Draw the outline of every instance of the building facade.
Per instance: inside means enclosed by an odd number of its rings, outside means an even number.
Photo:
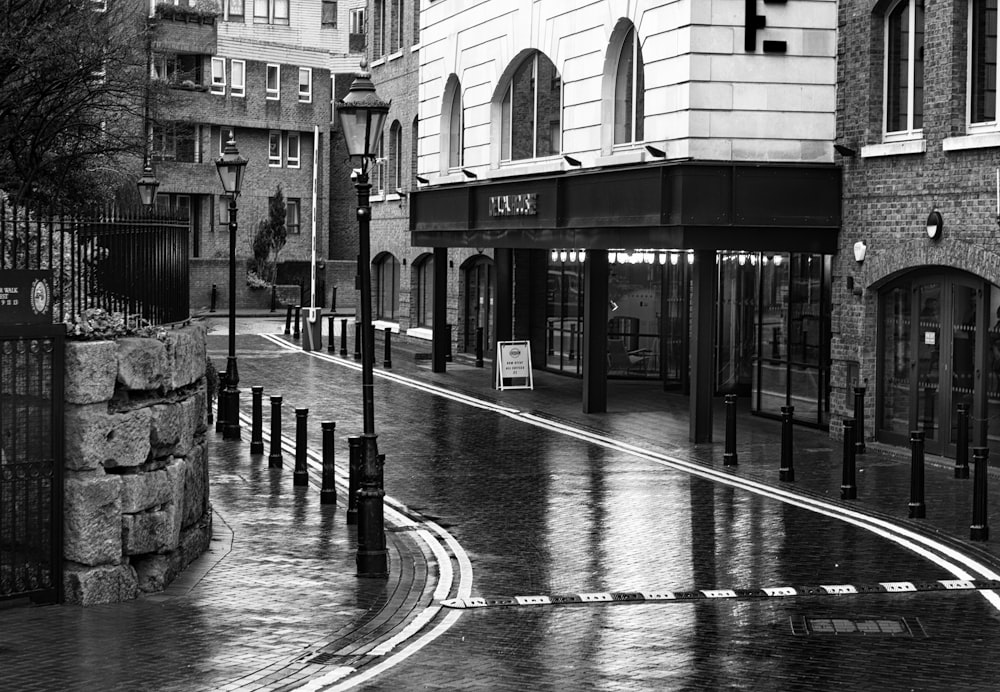
[[[421,3],[416,171],[420,185],[408,197],[412,246],[431,249],[434,267],[457,267],[459,273],[434,271],[432,319],[436,368],[451,323],[455,348],[467,351],[481,332],[488,352],[501,340],[530,340],[533,364],[583,379],[584,410],[606,410],[608,377],[646,378],[690,393],[693,440],[711,439],[711,398],[725,391],[750,396],[757,413],[778,415],[782,406],[795,405],[797,420],[825,427],[830,417],[830,327],[833,262],[840,226],[840,170],[834,163],[838,5],[834,0],[769,4],[728,0],[567,3],[439,0]]]
[[[907,445],[911,431],[923,430],[928,453],[954,456],[961,419],[968,420],[971,444],[990,446],[995,459],[1000,441],[1000,255],[996,252],[1000,219],[1000,121],[997,116],[998,17],[996,0],[898,0],[874,2],[851,0],[840,3],[840,84],[838,103],[838,145],[844,171],[844,220],[836,271],[832,348],[834,381],[844,386],[834,398],[835,412],[843,413],[850,385],[865,384],[870,413],[866,417],[867,438],[894,445]]]
[[[241,260],[253,256],[252,243],[259,222],[267,217],[269,200],[280,190],[286,204],[287,243],[280,254],[279,281],[303,284],[305,300],[309,301],[312,256],[324,265],[318,279],[318,304],[328,300],[325,260],[336,259],[335,253],[344,243],[332,237],[347,230],[330,207],[334,188],[349,186],[349,178],[331,176],[335,147],[331,146],[334,92],[356,71],[364,49],[364,0],[222,0],[221,4],[177,0],[150,5],[150,77],[158,98],[152,99],[149,120],[151,158],[160,184],[156,205],[162,210],[188,217],[191,226],[192,306],[207,305],[212,283],[224,288],[224,261],[229,255],[228,208],[214,165],[232,133],[241,155],[249,159],[238,207],[237,255]]]

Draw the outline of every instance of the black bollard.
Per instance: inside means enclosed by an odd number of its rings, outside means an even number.
[[[292,336],[293,340],[298,340],[301,335],[301,305],[295,305],[294,308],[294,321],[293,332]]]
[[[293,307],[291,304],[286,307],[286,318],[284,331],[284,335],[291,335],[291,322]]]
[[[736,409],[737,395],[728,393],[725,397],[726,423],[726,430],[725,449],[723,457],[724,466],[736,466],[738,462],[736,447]]]
[[[269,468],[282,468],[281,438],[281,416],[282,398],[279,394],[270,396],[271,406],[271,425],[270,440]]]
[[[475,355],[475,366],[480,368],[484,367],[484,347],[483,340],[484,334],[483,327],[477,327],[476,330]]]
[[[250,451],[252,455],[264,454],[264,446],[262,436],[262,404],[263,386],[251,386],[252,398],[252,425]]]
[[[348,354],[347,345],[347,324],[348,322],[346,318],[342,318],[341,321],[341,342],[339,356],[346,358]]]
[[[295,465],[293,475],[293,486],[308,486],[307,457],[307,428],[308,408],[295,408],[296,420],[296,434]]]
[[[782,429],[781,452],[781,466],[779,472],[779,480],[791,482],[795,480],[793,462],[793,451],[792,426],[794,406],[781,406]]]
[[[571,323],[570,328],[570,341],[568,359],[571,360],[576,360],[577,327],[576,323]]]
[[[210,312],[216,312],[217,292],[217,285],[212,283]]]
[[[391,334],[392,332],[390,327],[386,327],[384,330],[384,357],[383,366],[386,368],[391,369],[392,365],[391,354]]]
[[[969,406],[965,403],[959,403],[957,407],[956,456],[954,470],[954,477],[958,479],[965,479],[969,478],[968,449],[969,443],[969,437],[968,418]]]
[[[857,432],[855,419],[845,418],[843,422],[843,460],[841,494],[841,499],[850,500],[857,499],[856,472],[856,443],[855,439]]]
[[[320,497],[322,504],[331,504],[336,505],[337,501],[335,482],[335,429],[336,423],[332,421],[321,421],[323,441],[323,454],[322,481]]]
[[[361,323],[356,321],[355,326],[355,343],[354,354],[353,356],[355,361],[361,360]]]
[[[452,324],[446,324],[447,343],[446,347],[445,362],[452,362],[453,358],[452,349]]]
[[[331,313],[328,317],[328,331],[329,335],[328,342],[328,352],[333,354],[336,350],[335,345],[335,316]]]
[[[270,312],[275,312],[277,304],[276,293],[276,285],[272,283],[271,288],[271,295]]]
[[[228,398],[225,394],[225,384],[226,378],[225,374],[220,374],[217,395],[216,393],[217,401],[216,432],[224,432],[224,428],[226,420],[226,402]]]
[[[864,402],[866,390],[865,386],[855,386],[854,391],[855,448],[855,454],[862,454],[866,453],[866,447],[864,437],[865,431]]]
[[[348,436],[349,454],[348,506],[346,515],[348,525],[353,525],[357,524],[358,507],[357,503],[361,469],[361,455],[363,440],[361,436]]]
[[[924,447],[925,435],[924,431],[917,430],[910,433],[911,451],[911,481],[910,485],[909,518],[925,518],[926,510],[924,502]]]
[[[973,481],[973,517],[970,529],[970,539],[974,541],[988,541],[989,531],[987,515],[987,461],[989,451],[988,447],[973,447],[974,476]]]

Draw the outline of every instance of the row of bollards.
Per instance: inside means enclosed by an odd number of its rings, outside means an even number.
[[[843,418],[843,448],[841,500],[854,500],[858,498],[856,455],[866,453],[864,438],[864,405],[865,387],[854,387],[854,418]],[[989,533],[987,514],[987,473],[988,447],[973,447],[973,516],[970,533],[971,540],[987,541]],[[924,461],[925,433],[922,429],[910,433],[911,454],[908,517],[914,519],[926,518]],[[793,458],[793,406],[781,406],[781,434],[779,480],[783,482],[795,482]],[[961,479],[969,478],[968,446],[969,442],[968,420],[969,406],[963,403],[957,405],[957,451],[953,477]],[[728,393],[724,398],[726,418],[726,434],[722,464],[727,467],[738,466],[736,438],[737,424],[737,395]]]

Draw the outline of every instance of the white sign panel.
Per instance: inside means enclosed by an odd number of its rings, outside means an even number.
[[[514,389],[533,389],[532,371],[530,349],[530,341],[513,341],[511,342],[499,342],[497,346],[498,360],[496,372],[496,386],[497,390]]]

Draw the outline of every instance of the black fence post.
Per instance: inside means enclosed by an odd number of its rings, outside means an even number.
[[[294,306],[294,321],[293,332],[292,336],[293,340],[298,340],[301,335],[301,304]]]
[[[736,412],[737,395],[728,393],[725,397],[726,421],[726,430],[725,449],[723,457],[724,466],[734,466],[738,465],[738,459],[736,447],[736,425],[737,421]]]
[[[332,421],[321,421],[323,440],[323,454],[322,481],[320,497],[322,504],[331,504],[336,505],[337,501],[335,482],[335,429],[336,423]]]
[[[445,359],[446,362],[452,362],[453,358],[452,347],[452,333],[453,325],[449,324],[446,324],[447,341]]]
[[[841,499],[850,500],[857,499],[856,474],[856,444],[855,439],[857,431],[855,420],[846,417],[843,421],[843,460],[841,494]]]
[[[391,336],[392,332],[390,327],[385,327],[384,332],[384,357],[383,366],[388,369],[391,369],[392,365],[391,354]]]
[[[262,406],[263,386],[251,386],[252,398],[252,424],[250,450],[250,454],[257,455],[264,453],[264,446],[262,436]]]
[[[348,436],[349,454],[348,506],[346,515],[347,525],[356,525],[358,520],[358,500],[357,496],[360,484],[361,462],[361,455],[363,440],[362,436]]]
[[[555,343],[555,330],[554,323],[549,322],[547,332],[548,343],[547,355],[552,356],[554,355]]]
[[[339,355],[344,358],[348,355],[347,344],[347,326],[348,320],[345,318],[341,318],[341,342]]]
[[[910,485],[909,518],[925,518],[926,512],[924,500],[924,449],[925,435],[924,431],[917,430],[910,433],[911,450],[911,481]]]
[[[293,306],[289,304],[286,307],[286,318],[284,331],[284,335],[291,335],[291,320],[292,316]]]
[[[973,448],[974,477],[973,482],[973,517],[970,529],[970,539],[974,541],[988,541],[989,531],[987,515],[987,461],[989,451],[988,447],[977,447]]]
[[[333,286],[331,290],[331,300],[330,309],[331,313],[335,313],[337,310],[336,306],[337,304],[337,286]]]
[[[270,312],[275,312],[277,307],[276,290],[276,285],[272,283],[271,288],[271,293]]]
[[[957,424],[956,447],[956,454],[954,470],[954,477],[960,479],[968,479],[970,473],[968,460],[969,438],[968,417],[969,407],[967,403],[961,403],[957,405]]]
[[[779,472],[779,480],[791,482],[795,480],[794,474],[793,457],[793,442],[792,435],[794,406],[781,406],[782,429],[781,452],[781,466]]]
[[[212,283],[210,312],[216,312],[217,294],[217,285]]]
[[[355,343],[354,352],[353,356],[355,361],[361,360],[361,323],[356,321],[355,326]]]
[[[328,317],[328,331],[329,335],[327,352],[333,353],[336,351],[335,342],[335,316],[331,313]]]
[[[864,437],[865,433],[865,419],[864,412],[866,387],[857,385],[854,389],[854,401],[855,439],[854,443],[855,449],[855,454],[862,454],[866,453],[866,446]]]
[[[282,468],[281,436],[281,421],[282,399],[281,395],[272,395],[270,398],[271,403],[270,440],[269,468]]]
[[[295,465],[293,475],[293,486],[308,486],[307,457],[307,428],[308,408],[295,408],[296,420],[296,434]]]
[[[484,367],[484,345],[483,341],[484,333],[483,327],[477,327],[476,330],[475,355],[475,366],[480,368]]]

